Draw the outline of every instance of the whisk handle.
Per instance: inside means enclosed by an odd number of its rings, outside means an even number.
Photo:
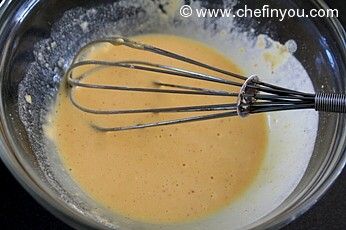
[[[318,111],[329,112],[342,113],[346,113],[346,95],[344,94],[332,94],[324,93],[320,93],[315,95],[315,110]]]

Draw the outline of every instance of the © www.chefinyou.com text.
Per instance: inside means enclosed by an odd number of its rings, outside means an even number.
[[[222,9],[194,8],[189,5],[183,5],[180,9],[180,15],[186,18],[194,16],[200,18],[215,18],[219,17],[232,18],[244,18],[248,17],[261,18],[275,18],[282,22],[283,21],[288,18],[292,18],[296,17],[301,18],[322,18],[326,17],[331,18],[335,17],[335,18],[339,17],[339,13],[338,9],[313,9],[309,10],[305,9],[281,9],[271,8],[270,5],[265,5],[261,8],[255,9],[249,8],[246,4],[243,8],[237,9]]]

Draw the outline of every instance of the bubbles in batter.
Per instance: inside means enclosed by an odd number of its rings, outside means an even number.
[[[66,87],[61,87],[50,132],[64,163],[77,183],[93,198],[111,210],[132,219],[155,223],[176,223],[205,217],[229,205],[243,193],[253,181],[259,171],[266,151],[268,131],[265,114],[242,119],[236,117],[170,126],[120,132],[101,132],[90,127],[92,123],[108,127],[159,120],[165,120],[180,116],[191,116],[191,113],[175,114],[105,115],[91,115],[80,111],[73,106],[66,95]],[[75,96],[78,101],[85,106],[97,109],[115,109],[152,107],[150,108],[226,103],[233,102],[236,98],[188,95],[180,95],[100,90],[77,88]],[[232,87],[198,80],[175,77],[168,78],[164,75],[118,68],[106,68],[92,73],[85,82],[112,85],[150,86],[153,80],[161,80],[170,83],[232,91]],[[136,37],[139,41],[169,50],[220,68],[240,73],[241,71],[229,60],[214,50],[199,42],[179,37],[158,34]],[[150,62],[169,65],[204,73],[209,73],[204,69],[146,52],[108,45],[94,47],[84,59],[109,60],[150,60]]]

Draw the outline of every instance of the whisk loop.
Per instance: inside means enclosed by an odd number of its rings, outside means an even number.
[[[93,124],[91,125],[96,129],[102,131],[121,131],[185,123],[189,122],[200,121],[236,116],[245,117],[251,114],[279,111],[306,109],[314,109],[318,111],[346,113],[346,95],[340,94],[327,94],[323,93],[315,94],[301,92],[285,88],[260,81],[258,77],[254,75],[248,78],[244,76],[208,65],[178,54],[149,45],[136,42],[124,37],[112,37],[91,42],[82,48],[75,57],[70,67],[66,72],[65,76],[69,89],[69,96],[72,104],[82,111],[87,113],[103,115],[131,114],[150,113],[177,113],[210,112],[210,114],[195,116],[190,116],[185,118],[119,127],[103,127]],[[236,97],[237,103],[190,106],[159,108],[146,108],[119,110],[103,110],[88,108],[78,103],[74,95],[76,87],[81,87],[93,89],[104,90],[129,91],[141,93],[157,93],[191,95],[227,97]],[[157,73],[165,75],[211,82],[219,84],[227,85],[240,88],[238,92],[231,92],[220,90],[196,87],[194,86],[173,84],[159,81],[153,82],[158,88],[121,86],[96,84],[87,83],[83,81],[91,74],[89,73],[105,67],[120,68]],[[125,46],[145,52],[150,52],[197,66],[213,72],[216,74],[221,74],[228,77],[227,79],[212,75],[187,70],[171,66],[140,61],[132,60],[120,61],[78,60],[81,53],[95,45],[102,43],[109,43],[116,46]],[[79,76],[73,76],[72,71],[83,66],[93,67]]]

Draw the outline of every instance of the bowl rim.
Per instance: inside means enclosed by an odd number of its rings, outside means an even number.
[[[26,167],[17,156],[17,154],[5,154],[9,152],[19,153],[12,136],[10,135],[3,106],[0,104],[0,157],[11,173],[27,192],[39,203],[58,218],[72,227],[85,229],[89,228],[102,229],[106,229],[106,227],[95,221],[81,214],[61,201],[57,195],[44,188],[46,187],[33,172],[30,168]],[[245,227],[251,229],[257,228],[262,229],[272,228],[276,229],[286,225],[307,211],[324,195],[331,186],[342,171],[346,163],[346,148],[345,145],[339,150],[342,154],[336,163],[331,173],[328,174],[320,186],[318,190],[305,200],[299,203],[289,211],[280,213],[280,217],[271,218],[270,216],[265,219],[262,218],[255,222]],[[333,29],[337,36],[342,38],[346,38],[346,33],[338,18],[327,18],[326,20]],[[5,12],[14,3],[20,4],[20,1],[14,0],[4,0],[0,6],[0,19],[4,16]],[[309,0],[321,9],[330,9],[324,0]],[[345,127],[345,116],[339,115],[338,124],[339,128]],[[342,45],[342,55],[346,61],[346,43],[345,39],[341,39]],[[28,7],[33,7],[41,1],[39,0],[33,0]],[[0,48],[0,54],[5,54],[5,47]],[[346,140],[346,133],[343,133],[343,139]],[[0,63],[0,68],[3,69],[3,63]],[[0,93],[0,101],[2,101],[2,96]],[[0,28],[0,33],[2,33],[2,28]],[[0,89],[2,84],[0,80]]]

